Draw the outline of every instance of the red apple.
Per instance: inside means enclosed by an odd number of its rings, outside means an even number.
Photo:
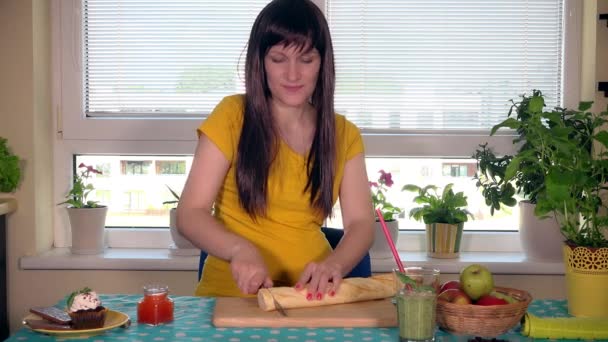
[[[450,280],[452,281],[448,281],[442,284],[440,288],[439,293],[441,293],[446,290],[451,289],[460,289],[460,282],[456,280]]]
[[[501,305],[510,304],[504,299],[495,297],[491,295],[483,295],[476,301],[475,302],[476,305],[488,306],[495,305]]]
[[[448,289],[438,294],[438,300],[449,302],[454,304],[463,305],[472,304],[471,300],[466,293],[459,289]]]

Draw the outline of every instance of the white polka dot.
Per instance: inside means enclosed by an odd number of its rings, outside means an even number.
[[[366,337],[361,340],[366,341],[370,341],[374,339],[370,337]]]
[[[219,334],[216,334],[211,337],[215,338],[223,338],[223,335]]]
[[[194,337],[193,336],[192,341],[203,341],[203,338],[199,337]]]
[[[272,330],[271,329],[270,334],[277,335],[275,334],[280,334],[280,331],[278,330]]]
[[[268,342],[278,342],[278,340],[273,338],[274,339],[270,339],[266,341]]]
[[[314,332],[310,332],[306,333],[306,336],[314,336],[318,335]]]
[[[325,332],[331,333],[336,331],[333,329],[325,329]]]
[[[234,330],[233,333],[238,334],[242,334],[243,332],[243,330]]]
[[[296,339],[299,337],[295,336],[289,336],[286,338],[291,339]]]
[[[232,342],[240,342],[240,339],[238,338],[230,338],[229,341]]]
[[[349,333],[347,334],[342,335],[345,337],[353,337],[354,335]]]
[[[325,337],[324,340],[329,340],[327,341],[335,340],[335,338],[330,336],[331,337]]]
[[[253,339],[259,339],[262,337],[259,335],[252,335],[248,338]]]
[[[165,338],[163,337],[156,337],[152,340],[157,341],[165,341]]]

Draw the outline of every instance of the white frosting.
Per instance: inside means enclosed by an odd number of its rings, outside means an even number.
[[[96,292],[92,291],[87,293],[81,293],[75,296],[73,300],[72,304],[70,308],[70,312],[75,312],[80,310],[84,310],[95,309],[101,305],[101,302]]]

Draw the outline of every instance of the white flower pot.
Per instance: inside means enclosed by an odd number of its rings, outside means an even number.
[[[388,244],[380,222],[378,220],[375,224],[374,235],[374,240],[373,244],[369,250],[370,258],[375,259],[380,259],[393,258],[393,255],[391,249]],[[398,238],[399,234],[399,228],[397,219],[392,221],[385,221],[386,224],[393,242],[397,245]]]
[[[534,215],[535,205],[525,201],[519,202],[520,210],[519,232],[522,248],[527,259],[539,261],[563,262],[563,242],[565,239],[561,233],[558,222],[551,213],[546,219],[541,219]]]
[[[173,242],[176,248],[183,249],[196,249],[196,247],[178,231],[176,224],[176,208],[172,208],[170,211],[170,231]]]
[[[105,245],[105,221],[108,208],[104,205],[96,208],[67,208],[71,229],[71,236],[72,240],[71,251],[72,254],[98,254],[102,253]]]

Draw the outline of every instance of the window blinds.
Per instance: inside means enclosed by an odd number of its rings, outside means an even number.
[[[540,88],[547,97],[551,106],[561,103],[562,35],[562,0],[469,0],[465,1],[443,0],[329,0],[327,14],[331,27],[336,57],[336,69],[338,80],[336,90],[336,110],[345,114],[361,127],[407,131],[428,130],[467,130],[486,129],[505,119],[509,106],[508,100]]]
[[[336,109],[362,128],[397,132],[485,130],[504,119],[509,106],[508,100],[533,89],[542,90],[551,106],[561,103],[563,5],[561,0],[443,0],[326,0],[326,11],[335,48],[337,73]],[[207,114],[223,96],[244,91],[243,76],[246,42],[254,19],[268,0],[189,1],[185,0],[83,0],[85,109],[89,116],[183,116]]]
[[[246,43],[255,17],[268,2],[267,0],[207,0],[203,1],[173,0],[85,0],[83,4],[85,83],[85,109],[87,114],[93,116],[134,116],[199,115],[210,112],[223,96],[244,91],[243,77]]]

